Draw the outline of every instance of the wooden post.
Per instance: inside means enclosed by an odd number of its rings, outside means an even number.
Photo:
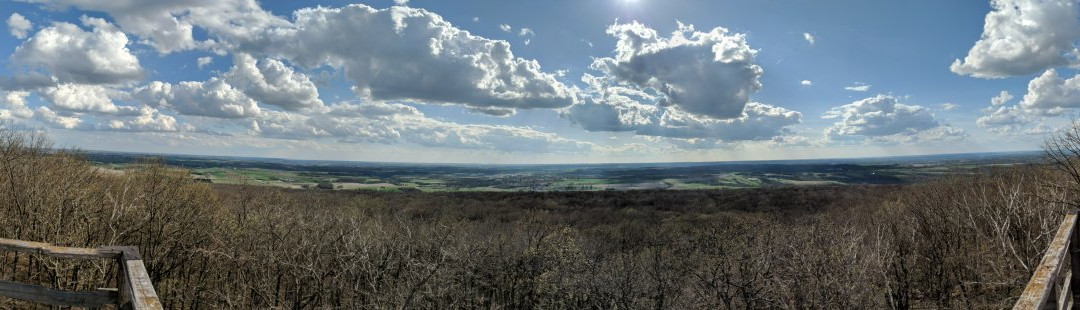
[[[1071,238],[1068,253],[1069,251],[1071,270],[1071,278],[1065,280],[1070,282],[1070,286],[1071,302],[1072,306],[1080,305],[1080,294],[1077,294],[1077,290],[1080,289],[1080,262],[1080,230],[1074,229]],[[1080,214],[1080,210],[1076,209],[1071,209],[1067,215],[1076,215]],[[1077,220],[1071,224],[1075,227],[1079,224]]]
[[[119,295],[119,304],[121,309],[161,309],[163,308],[149,277],[144,264],[136,247],[108,247],[111,249],[119,250],[122,254],[118,257],[119,271],[119,281],[118,285]]]

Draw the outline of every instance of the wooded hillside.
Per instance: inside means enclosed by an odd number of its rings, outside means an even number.
[[[995,170],[909,186],[794,187],[738,190],[516,193],[405,193],[339,192],[204,184],[194,182],[188,173],[151,161],[120,175],[95,169],[75,152],[53,152],[44,138],[5,130],[0,135],[0,237],[82,247],[137,245],[166,308],[530,308],[816,308],[1009,307],[1023,287],[1076,187],[1058,168],[1033,166]],[[72,262],[0,252],[0,278],[71,290],[92,290],[116,279],[106,262]],[[26,306],[15,301],[0,299],[0,307]]]

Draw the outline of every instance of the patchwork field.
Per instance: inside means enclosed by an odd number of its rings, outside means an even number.
[[[164,160],[168,165],[189,168],[195,180],[221,184],[246,184],[293,188],[316,188],[353,191],[417,191],[434,192],[457,191],[589,191],[667,189],[682,190],[859,184],[907,184],[943,175],[975,172],[979,170],[1040,163],[1042,153],[1035,152],[958,154],[926,156],[849,159],[693,163],[542,165],[453,165],[287,160],[279,159],[136,154],[103,152],[87,152],[88,158],[101,168],[122,172],[128,164],[149,160]]]

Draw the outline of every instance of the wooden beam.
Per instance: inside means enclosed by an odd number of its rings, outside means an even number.
[[[121,253],[111,247],[93,248],[81,248],[57,246],[46,243],[17,240],[0,238],[0,251],[8,251],[46,255],[57,258],[76,259],[90,260],[95,259],[116,259]]]
[[[1078,294],[1078,289],[1080,289],[1080,229],[1074,229],[1072,237],[1073,242],[1070,242],[1069,251],[1071,270],[1071,277],[1065,280],[1070,282],[1070,291],[1071,299],[1068,303],[1071,310],[1071,305],[1076,305],[1080,300],[1080,294]],[[1080,214],[1080,210],[1074,209],[1069,212],[1075,214]],[[1073,225],[1076,226],[1078,223],[1074,221]],[[1080,216],[1075,220],[1080,221]]]
[[[79,292],[58,290],[40,286],[4,281],[0,281],[0,296],[26,301],[57,306],[77,307],[86,308],[100,308],[106,305],[115,305],[118,297],[118,293],[114,291],[101,290],[97,291],[83,291]]]
[[[148,309],[163,309],[150,278],[148,273],[136,247],[114,247],[122,252],[119,261],[121,274],[119,291],[120,293],[120,307],[139,310]]]
[[[1051,297],[1051,291],[1059,277],[1060,272],[1063,267],[1068,252],[1068,248],[1077,223],[1077,213],[1074,209],[1067,214],[1059,227],[1044,256],[1013,309],[1041,309],[1047,303],[1050,298],[1057,298],[1058,296]]]

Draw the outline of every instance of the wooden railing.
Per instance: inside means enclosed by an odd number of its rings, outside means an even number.
[[[96,291],[64,291],[40,286],[4,281],[0,281],[0,296],[48,305],[87,308],[98,308],[108,305],[116,305],[123,309],[163,309],[136,247],[118,246],[111,246],[95,248],[77,248],[56,246],[49,244],[0,238],[0,251],[37,254],[57,258],[84,260],[103,259],[115,259],[119,266],[117,289],[100,289]]]
[[[1080,241],[1080,231],[1077,227],[1078,211],[1073,209],[1067,214],[1059,227],[1044,256],[1015,306],[1014,309],[1072,309],[1080,304],[1080,294],[1074,294],[1074,290],[1080,283]]]

